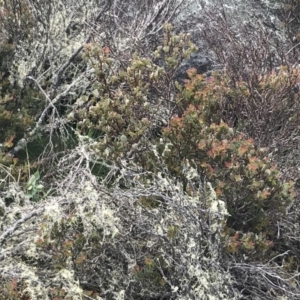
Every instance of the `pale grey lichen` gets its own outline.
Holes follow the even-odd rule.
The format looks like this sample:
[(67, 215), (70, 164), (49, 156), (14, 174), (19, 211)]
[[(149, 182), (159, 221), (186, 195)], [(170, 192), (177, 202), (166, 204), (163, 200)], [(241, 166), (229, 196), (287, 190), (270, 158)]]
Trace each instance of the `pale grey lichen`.
[[(38, 80), (42, 85), (44, 79), (48, 76), (55, 73), (85, 41), (86, 36), (82, 30), (74, 35), (68, 35), (68, 32), (74, 23), (83, 24), (92, 21), (92, 17), (97, 13), (98, 9), (93, 1), (66, 1), (56, 0), (49, 3), (39, 1), (31, 6), (33, 20), (40, 20), (39, 26), (35, 26), (31, 30), (31, 40), (20, 40), (16, 48), (10, 79), (12, 83), (16, 82), (18, 85), (23, 86), (24, 80), (28, 74), (37, 75)], [(43, 69), (46, 61), (51, 65), (47, 71)], [(35, 19), (37, 15), (39, 19)]]
[[(202, 299), (240, 299), (239, 291), (234, 288), (236, 280), (228, 270), (230, 263), (222, 254), (222, 235), (224, 224), (228, 215), (225, 204), (217, 195), (209, 183), (199, 188), (198, 194), (189, 195), (183, 191), (182, 185), (166, 173), (153, 174), (144, 182), (142, 173), (135, 174), (135, 184), (125, 190), (116, 185), (109, 189), (82, 170), (82, 174), (70, 181), (60, 183), (56, 196), (49, 196), (41, 203), (17, 210), (23, 215), (41, 206), (45, 208), (33, 219), (28, 219), (6, 239), (0, 252), (0, 286), (16, 277), (24, 284), (22, 292), (34, 299), (49, 299), (49, 288), (59, 286), (63, 288), (66, 296), (75, 299), (83, 299), (84, 285), (98, 286), (101, 290), (98, 299), (107, 300), (146, 298), (149, 294), (158, 297), (171, 293), (173, 298), (179, 300)], [(63, 257), (63, 242), (72, 242), (79, 230), (84, 235), (84, 241), (75, 258), (71, 255)], [(163, 202), (160, 207), (146, 208), (140, 200), (158, 196)], [(132, 178), (132, 165), (121, 172), (122, 180)], [(63, 265), (59, 270), (55, 269), (54, 262), (60, 255), (63, 259)], [(9, 218), (4, 229), (14, 225), (15, 219)], [(75, 267), (77, 258), (84, 256), (90, 256)], [(148, 260), (150, 266), (147, 272), (140, 271)], [(159, 276), (162, 286), (154, 280), (155, 276)], [(46, 243), (47, 247), (39, 247), (40, 242)], [(202, 202), (204, 196), (208, 199)], [(61, 233), (55, 237), (55, 232)], [(98, 274), (93, 277), (88, 274)]]

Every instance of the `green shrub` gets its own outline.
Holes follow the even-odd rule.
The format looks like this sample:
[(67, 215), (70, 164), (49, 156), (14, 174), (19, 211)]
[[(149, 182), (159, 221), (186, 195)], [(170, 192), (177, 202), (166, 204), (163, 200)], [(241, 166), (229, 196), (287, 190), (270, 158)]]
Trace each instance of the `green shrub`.
[[(120, 70), (115, 68), (114, 59), (110, 57), (110, 51), (106, 48), (102, 49), (94, 45), (87, 45), (85, 56), (95, 68), (97, 79), (94, 94), (87, 109), (77, 110), (78, 129), (81, 134), (87, 134), (90, 130), (99, 134), (93, 137), (96, 141), (95, 146), (101, 157), (116, 163), (120, 159), (125, 161), (129, 158), (143, 170), (156, 173), (165, 168), (179, 179), (187, 193), (197, 188), (197, 184), (189, 181), (186, 177), (185, 170), (186, 165), (192, 165), (201, 178), (206, 178), (212, 185), (220, 199), (224, 200), (230, 215), (227, 222), (226, 234), (233, 236), (237, 230), (243, 234), (262, 234), (264, 246), (273, 244), (268, 240), (274, 238), (276, 229), (275, 224), (278, 217), (284, 215), (287, 207), (293, 199), (293, 182), (284, 182), (277, 167), (267, 158), (269, 149), (256, 147), (253, 139), (238, 133), (223, 121), (222, 116), (229, 121), (238, 105), (238, 101), (244, 95), (249, 96), (248, 103), (252, 100), (247, 85), (242, 81), (232, 87), (226, 75), (213, 74), (210, 78), (197, 74), (194, 69), (188, 70), (189, 79), (183, 87), (176, 83), (177, 95), (171, 101), (172, 94), (165, 94), (163, 89), (172, 86), (168, 78), (174, 73), (182, 58), (188, 56), (194, 49), (187, 36), (171, 36), (171, 28), (166, 27), (165, 42), (155, 53), (155, 57), (162, 59), (164, 67), (160, 67), (150, 60), (134, 56), (126, 69)], [(269, 85), (280, 88), (287, 84), (285, 77), (281, 74), (264, 78), (260, 81), (261, 91), (265, 91)], [(223, 109), (228, 96), (232, 97), (232, 105), (224, 114)], [(156, 125), (161, 128), (168, 124), (158, 135), (152, 133)], [(238, 114), (240, 128), (247, 128)], [(157, 94), (152, 91), (156, 87)], [(250, 241), (245, 235), (244, 240)], [(150, 179), (145, 177), (144, 182)]]
[(169, 170), (184, 181), (183, 170), (187, 161), (194, 166), (200, 174), (212, 183), (218, 196), (225, 200), (230, 216), (227, 223), (228, 227), (237, 231), (258, 233), (264, 232), (273, 237), (275, 233), (271, 228), (278, 216), (285, 213), (286, 207), (291, 203), (294, 194), (292, 182), (284, 182), (281, 178), (280, 173), (275, 164), (267, 158), (267, 148), (259, 148), (255, 147), (254, 141), (241, 134), (236, 134), (234, 130), (222, 121), (219, 110), (218, 93), (224, 93), (225, 87), (213, 81), (207, 83), (201, 75), (196, 75), (191, 69), (189, 81), (178, 96), (178, 107), (185, 107), (191, 103), (181, 116), (176, 116), (171, 119), (168, 126), (163, 131), (164, 144), (158, 146)]
[(158, 48), (151, 58), (140, 57), (138, 54), (134, 54), (127, 66), (120, 66), (110, 53), (110, 49), (106, 47), (101, 48), (95, 44), (89, 44), (85, 46), (85, 57), (90, 65), (95, 69), (96, 81), (93, 87), (94, 91), (89, 100), (84, 96), (79, 100), (85, 103), (86, 108), (82, 107), (69, 115), (69, 119), (76, 122), (78, 131), (83, 135), (88, 135), (97, 140), (97, 148), (104, 156), (114, 161), (126, 157), (129, 153), (146, 151), (149, 143), (149, 139), (153, 139), (158, 134), (163, 124), (168, 122), (170, 111), (174, 105), (170, 99), (171, 95), (175, 93), (175, 89), (172, 80), (177, 68), (184, 58), (188, 57), (196, 48), (190, 41), (189, 36), (181, 34), (177, 36), (171, 35), (172, 29), (171, 25), (166, 25), (165, 30), (164, 45)]

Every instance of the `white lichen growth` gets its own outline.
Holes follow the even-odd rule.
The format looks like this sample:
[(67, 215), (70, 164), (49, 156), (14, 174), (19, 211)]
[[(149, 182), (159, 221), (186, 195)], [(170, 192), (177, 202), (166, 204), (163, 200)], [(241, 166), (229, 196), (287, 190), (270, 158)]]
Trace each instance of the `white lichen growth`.
[[(51, 10), (47, 3), (39, 2), (39, 6), (31, 5), (32, 13), (38, 16), (41, 24), (32, 28), (30, 34), (31, 38), (27, 40), (20, 40), (16, 48), (14, 60), (11, 70), (10, 82), (23, 86), (24, 80), (29, 73), (39, 74), (38, 82), (42, 82), (50, 74), (58, 71), (62, 64), (66, 62), (69, 58), (85, 41), (86, 35), (82, 30), (77, 31), (73, 34), (67, 34), (75, 26), (83, 29), (83, 24), (91, 21), (93, 16), (97, 11), (97, 6), (91, 1), (86, 1), (80, 0), (76, 1), (64, 0), (55, 0), (51, 2)], [(48, 71), (43, 70), (46, 59), (51, 65)], [(39, 9), (34, 8), (39, 7)]]
[(75, 300), (81, 300), (83, 296), (83, 291), (79, 284), (78, 280), (75, 280), (74, 275), (75, 277), (74, 270), (62, 269), (57, 274), (53, 280), (55, 282), (64, 282), (65, 284), (62, 288), (68, 292), (65, 296), (67, 298), (69, 297)]
[(208, 209), (210, 213), (210, 227), (213, 232), (221, 232), (222, 229), (224, 225), (224, 222), (229, 215), (229, 214), (226, 207), (226, 203), (222, 200), (218, 199), (215, 191), (212, 186), (211, 182), (207, 182), (207, 201)]

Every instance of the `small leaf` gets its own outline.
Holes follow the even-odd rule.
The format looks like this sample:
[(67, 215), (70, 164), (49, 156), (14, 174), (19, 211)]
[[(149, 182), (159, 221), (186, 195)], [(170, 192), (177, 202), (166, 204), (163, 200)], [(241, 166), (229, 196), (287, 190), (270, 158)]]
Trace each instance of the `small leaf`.
[(163, 47), (163, 51), (166, 53), (169, 52), (170, 48), (168, 46), (164, 46), (166, 47)]
[(264, 189), (262, 193), (261, 191), (260, 197), (263, 201), (264, 200), (268, 198), (271, 194), (271, 192), (269, 190), (265, 189), (265, 191)]
[(150, 267), (153, 267), (154, 265), (154, 263), (152, 259), (148, 257), (146, 257), (145, 260), (145, 264)]
[(10, 148), (13, 146), (12, 140), (13, 141), (15, 137), (16, 136), (11, 135), (13, 136), (11, 136), (4, 142), (4, 146)]
[(75, 263), (78, 264), (82, 264), (83, 262), (84, 260), (85, 262), (86, 256), (87, 255), (83, 254), (75, 260)]
[(40, 179), (40, 175), (39, 171), (36, 171), (33, 175), (36, 181)]
[(206, 141), (204, 140), (200, 140), (200, 141), (198, 145), (198, 149), (203, 150), (206, 146)]

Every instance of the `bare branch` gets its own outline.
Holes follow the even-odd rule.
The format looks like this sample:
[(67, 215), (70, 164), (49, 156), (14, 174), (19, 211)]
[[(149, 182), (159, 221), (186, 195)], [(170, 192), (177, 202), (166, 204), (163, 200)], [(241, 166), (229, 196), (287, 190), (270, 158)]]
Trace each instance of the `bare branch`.
[(0, 245), (2, 245), (5, 241), (7, 237), (12, 235), (22, 224), (31, 218), (35, 216), (39, 216), (44, 210), (44, 208), (40, 208), (35, 210), (23, 217), (19, 220), (14, 223), (14, 225), (9, 228), (2, 233), (0, 237)]

